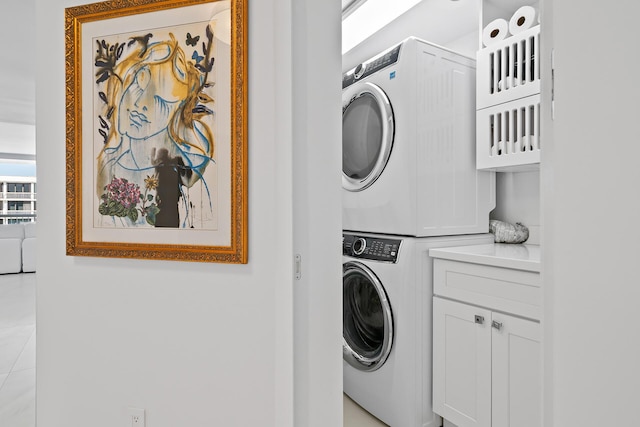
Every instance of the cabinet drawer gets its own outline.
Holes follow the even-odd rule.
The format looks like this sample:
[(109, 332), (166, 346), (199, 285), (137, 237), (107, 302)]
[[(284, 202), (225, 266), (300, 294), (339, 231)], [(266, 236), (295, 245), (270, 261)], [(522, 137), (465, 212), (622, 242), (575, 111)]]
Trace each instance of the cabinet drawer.
[(516, 314), (536, 320), (540, 320), (542, 296), (539, 273), (449, 260), (435, 258), (434, 263), (434, 294), (440, 296), (462, 301), (492, 309)]

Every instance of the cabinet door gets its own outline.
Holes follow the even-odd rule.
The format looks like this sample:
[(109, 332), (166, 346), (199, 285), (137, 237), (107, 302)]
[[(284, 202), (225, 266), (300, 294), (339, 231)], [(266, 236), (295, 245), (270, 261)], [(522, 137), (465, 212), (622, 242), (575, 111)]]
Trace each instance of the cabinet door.
[(433, 310), (434, 319), (433, 330), (433, 411), (459, 427), (491, 427), (491, 312), (477, 307), (434, 297)]
[(492, 390), (492, 427), (542, 427), (541, 405), (542, 399), (542, 383), (540, 327), (539, 323), (493, 312), (492, 323)]

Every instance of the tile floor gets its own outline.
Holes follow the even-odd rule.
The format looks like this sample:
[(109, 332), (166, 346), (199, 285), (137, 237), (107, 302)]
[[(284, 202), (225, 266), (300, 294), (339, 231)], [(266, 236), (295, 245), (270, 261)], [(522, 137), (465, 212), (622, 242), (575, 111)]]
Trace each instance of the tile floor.
[(35, 427), (35, 281), (36, 276), (33, 272), (25, 274), (8, 274), (0, 275), (0, 426), (15, 427)]
[(346, 395), (344, 395), (344, 408), (343, 427), (387, 427), (387, 425), (375, 418)]
[[(0, 427), (35, 427), (35, 295), (36, 273), (0, 275)], [(344, 427), (385, 427), (386, 425), (367, 412), (344, 394)]]

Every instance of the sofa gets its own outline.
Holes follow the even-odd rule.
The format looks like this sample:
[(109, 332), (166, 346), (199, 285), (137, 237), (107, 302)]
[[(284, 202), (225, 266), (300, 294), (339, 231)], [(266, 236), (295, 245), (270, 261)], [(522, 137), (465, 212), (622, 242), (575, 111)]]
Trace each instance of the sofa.
[(0, 224), (0, 274), (27, 272), (35, 272), (36, 266), (36, 222), (27, 222), (29, 223), (7, 224)]

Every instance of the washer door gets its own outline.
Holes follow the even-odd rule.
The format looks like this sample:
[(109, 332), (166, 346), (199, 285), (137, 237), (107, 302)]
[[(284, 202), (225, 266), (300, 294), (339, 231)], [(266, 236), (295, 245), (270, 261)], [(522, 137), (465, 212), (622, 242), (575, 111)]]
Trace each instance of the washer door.
[(394, 132), (394, 119), (391, 104), (385, 92), (378, 86), (369, 82), (359, 82), (350, 86), (343, 91), (343, 129), (342, 133), (343, 167), (342, 183), (345, 189), (351, 191), (361, 191), (373, 184), (383, 171), (389, 158), (393, 144)]
[(388, 358), (392, 347), (393, 337), (393, 324), (392, 311), (384, 287), (370, 268), (358, 262), (348, 262), (343, 265), (343, 357), (351, 366), (364, 371), (374, 371), (380, 368)]

